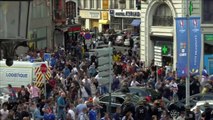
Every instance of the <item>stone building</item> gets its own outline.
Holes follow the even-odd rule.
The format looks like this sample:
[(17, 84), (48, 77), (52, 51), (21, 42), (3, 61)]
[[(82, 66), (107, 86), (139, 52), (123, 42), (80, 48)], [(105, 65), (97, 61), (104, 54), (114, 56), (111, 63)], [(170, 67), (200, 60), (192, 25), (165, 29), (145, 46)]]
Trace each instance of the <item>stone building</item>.
[[(176, 27), (175, 18), (179, 17), (183, 17), (186, 16), (186, 9), (189, 9), (186, 5), (187, 0), (142, 0), (141, 3), (141, 15), (140, 38), (141, 40), (140, 45), (141, 51), (140, 49), (140, 54), (141, 60), (146, 62), (146, 65), (150, 65), (152, 61), (154, 58), (154, 46), (166, 46), (168, 50), (167, 54), (162, 56), (162, 60), (164, 66), (169, 64), (173, 65), (173, 69), (177, 68), (176, 67), (177, 59), (177, 53), (176, 49), (177, 49), (176, 31)], [(202, 8), (200, 7), (202, 3), (201, 0), (193, 0), (193, 11), (191, 16), (202, 16), (201, 14)]]

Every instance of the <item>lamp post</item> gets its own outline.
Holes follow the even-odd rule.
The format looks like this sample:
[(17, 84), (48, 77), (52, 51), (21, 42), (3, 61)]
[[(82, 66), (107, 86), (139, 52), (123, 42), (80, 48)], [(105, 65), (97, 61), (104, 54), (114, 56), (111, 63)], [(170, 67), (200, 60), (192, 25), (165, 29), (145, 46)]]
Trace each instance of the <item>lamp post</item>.
[(189, 26), (190, 28), (189, 23), (189, 9), (188, 8), (189, 4), (189, 0), (186, 1), (186, 7), (187, 5), (186, 10), (187, 8), (186, 12), (187, 24), (187, 38), (188, 42), (187, 40), (188, 46), (188, 52), (187, 56), (188, 54), (187, 58), (188, 56), (187, 67), (187, 72), (186, 87), (186, 102), (185, 100), (187, 108), (190, 104), (190, 99), (189, 101), (190, 97), (190, 35)]
[[(29, 23), (30, 10), (31, 2), (33, 0), (3, 0), (5, 1), (0, 1), (0, 48), (3, 52), (3, 58), (6, 59), (6, 65), (11, 66), (13, 65), (13, 61), (15, 54), (16, 49), (20, 46), (27, 47), (28, 47), (27, 42), (28, 31)], [(0, 60), (2, 59), (2, 55), (0, 55)]]
[[(126, 7), (126, 1), (125, 0), (121, 0), (119, 1), (120, 5), (120, 8), (122, 12), (123, 12), (123, 11)], [(121, 17), (121, 32), (124, 28), (124, 18)]]

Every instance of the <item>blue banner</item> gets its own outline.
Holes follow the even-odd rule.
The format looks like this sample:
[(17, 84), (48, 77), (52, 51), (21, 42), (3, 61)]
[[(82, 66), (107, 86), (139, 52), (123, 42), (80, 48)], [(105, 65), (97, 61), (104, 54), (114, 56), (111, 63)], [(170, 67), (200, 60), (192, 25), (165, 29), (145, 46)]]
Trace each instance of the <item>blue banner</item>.
[(177, 69), (177, 76), (179, 77), (183, 77), (187, 76), (187, 67), (188, 49), (187, 38), (188, 40), (187, 34), (188, 36), (187, 31), (187, 18), (183, 17), (179, 18), (176, 18), (176, 31), (177, 47), (177, 65), (176, 63)]
[(190, 30), (189, 28), (190, 34), (189, 32), (190, 36), (190, 47), (189, 45), (190, 51), (190, 71), (198, 71), (200, 70), (200, 66), (201, 52), (201, 44), (202, 46), (201, 39), (201, 34), (200, 21), (200, 17), (190, 17), (189, 20), (189, 24)]

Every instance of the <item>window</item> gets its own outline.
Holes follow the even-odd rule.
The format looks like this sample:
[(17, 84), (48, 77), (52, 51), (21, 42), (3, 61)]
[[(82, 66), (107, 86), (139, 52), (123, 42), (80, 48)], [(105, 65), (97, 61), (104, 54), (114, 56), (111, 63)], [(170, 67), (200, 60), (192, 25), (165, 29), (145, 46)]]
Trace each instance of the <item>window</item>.
[(67, 2), (66, 3), (65, 8), (66, 12), (65, 10), (66, 14), (66, 18), (72, 18), (76, 17), (76, 3), (71, 1)]
[(101, 3), (102, 5), (101, 0), (97, 0), (96, 4), (97, 2), (97, 8), (100, 9), (101, 9)]
[(129, 0), (130, 4), (129, 2), (130, 7), (129, 5), (130, 9), (134, 9), (134, 0)]
[(118, 9), (118, 0), (114, 0), (113, 7), (113, 9)]
[(212, 4), (213, 6), (213, 0), (203, 0), (202, 9), (202, 23), (207, 23), (207, 24), (211, 23), (212, 25), (213, 21), (213, 9)]
[(90, 0), (90, 8), (95, 8), (95, 0)]
[(89, 3), (88, 0), (84, 0), (84, 8), (88, 8), (89, 7), (88, 4)]
[(156, 10), (154, 15), (153, 16), (153, 26), (173, 26), (173, 19), (172, 12), (168, 5), (166, 4), (161, 4)]

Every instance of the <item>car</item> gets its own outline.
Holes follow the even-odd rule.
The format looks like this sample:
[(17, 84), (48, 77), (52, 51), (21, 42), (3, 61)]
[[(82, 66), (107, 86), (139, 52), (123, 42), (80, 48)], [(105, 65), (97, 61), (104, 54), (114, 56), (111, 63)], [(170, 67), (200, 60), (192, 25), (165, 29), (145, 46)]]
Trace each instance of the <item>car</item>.
[[(122, 93), (111, 93), (111, 103), (110, 110), (111, 108), (111, 113), (115, 113), (116, 112), (116, 108), (118, 107), (122, 107), (121, 106), (125, 100), (125, 99), (127, 95)], [(110, 98), (109, 94), (105, 94), (105, 95), (99, 97), (99, 104), (103, 107), (100, 111), (102, 116), (106, 111), (107, 113), (107, 111), (109, 104)], [(140, 98), (139, 96), (135, 95), (131, 95), (131, 102), (135, 104), (136, 102), (137, 104)]]
[[(128, 88), (131, 94), (134, 94), (140, 97), (147, 98), (151, 100), (152, 101), (159, 99), (161, 99), (161, 94), (157, 92), (153, 89), (144, 87), (130, 87)], [(114, 92), (117, 93), (121, 92), (122, 94), (122, 90), (120, 89)]]
[[(186, 99), (182, 99), (182, 100), (175, 101), (171, 101), (171, 103), (167, 105), (167, 109), (169, 110), (170, 116), (173, 118), (177, 118), (175, 117), (179, 116), (179, 114), (180, 112), (185, 110), (185, 105)], [(209, 93), (205, 94), (197, 94), (190, 96), (189, 102), (191, 104), (189, 105), (190, 107), (191, 108), (196, 105), (197, 102), (200, 101), (209, 100), (213, 100), (213, 96), (212, 93)]]
[(191, 111), (194, 111), (198, 106), (202, 114), (205, 110), (205, 104), (208, 103), (209, 105), (207, 106), (213, 109), (213, 100), (207, 100), (203, 101), (198, 101), (195, 106), (191, 108)]
[(9, 101), (8, 100), (10, 96), (9, 95), (10, 93), (7, 87), (2, 87), (4, 88), (0, 88), (0, 106), (5, 103)]

